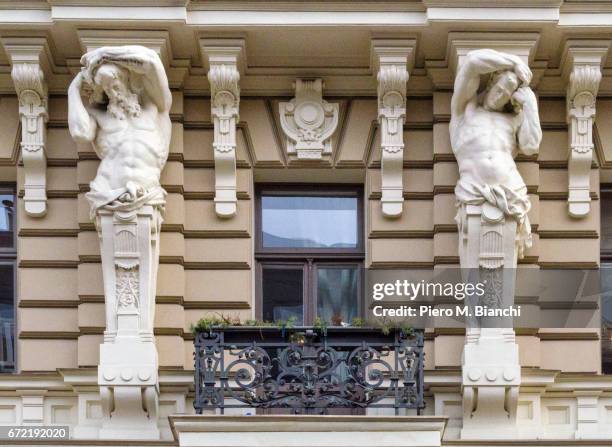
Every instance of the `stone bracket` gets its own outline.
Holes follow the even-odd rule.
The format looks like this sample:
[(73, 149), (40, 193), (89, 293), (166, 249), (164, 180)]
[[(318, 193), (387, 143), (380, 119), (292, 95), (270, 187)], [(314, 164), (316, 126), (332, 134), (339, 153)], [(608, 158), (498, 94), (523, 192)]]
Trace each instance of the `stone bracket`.
[(47, 42), (45, 38), (27, 38), (13, 37), (2, 39), (3, 46), (10, 58), (12, 66), (11, 74), (19, 102), (19, 113), (21, 120), (21, 154), (24, 167), (24, 200), (25, 210), (28, 215), (36, 217), (43, 217), (47, 211), (46, 182), (46, 156), (45, 152), (46, 136), (46, 125), (48, 118), (48, 95), (45, 72), (50, 73)]
[(279, 109), (281, 126), (285, 136), (287, 152), (292, 160), (304, 160), (319, 161), (332, 155), (332, 146), (331, 137), (338, 125), (339, 113), (339, 104), (326, 102), (323, 98), (324, 81), (320, 78), (308, 79), (296, 79), (294, 86), (295, 90), (295, 97), (289, 102), (280, 102)]
[(416, 40), (412, 39), (372, 39), (372, 67), (377, 72), (378, 90), (378, 119), (380, 126), (381, 150), (381, 187), (382, 193), (381, 202), (383, 216), (391, 218), (396, 218), (400, 216), (403, 210), (403, 154), (404, 148), (403, 133), (406, 111), (406, 85), (409, 77), (408, 66), (412, 67), (414, 63)]
[(562, 66), (563, 76), (567, 83), (566, 100), (569, 144), (568, 153), (568, 211), (571, 216), (577, 218), (585, 217), (590, 211), (590, 174), (594, 147), (592, 131), (596, 113), (596, 98), (602, 76), (601, 67), (605, 60), (610, 46), (610, 40), (568, 40), (565, 47)]
[(199, 41), (205, 65), (209, 66), (208, 75), (211, 97), (211, 113), (214, 125), (214, 140), (213, 144), (215, 164), (215, 210), (218, 217), (227, 218), (234, 216), (237, 212), (236, 149), (236, 128), (239, 118), (240, 89), (239, 85), (241, 64), (245, 46), (244, 39), (211, 39), (203, 38)]

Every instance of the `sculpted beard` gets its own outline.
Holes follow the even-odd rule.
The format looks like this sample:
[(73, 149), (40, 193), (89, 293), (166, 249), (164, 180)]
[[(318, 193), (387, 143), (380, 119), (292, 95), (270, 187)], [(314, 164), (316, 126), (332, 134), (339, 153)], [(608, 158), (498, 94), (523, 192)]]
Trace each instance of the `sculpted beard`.
[(128, 74), (115, 66), (109, 65), (103, 65), (93, 76), (89, 75), (89, 81), (86, 87), (91, 93), (89, 98), (91, 103), (103, 106), (105, 105), (108, 113), (113, 117), (117, 119), (123, 120), (127, 117), (136, 117), (140, 115), (141, 109), (138, 99), (138, 94), (131, 91), (129, 87), (133, 87), (139, 92), (139, 85), (133, 85), (133, 81)]
[(114, 91), (112, 95), (108, 97), (107, 111), (115, 118), (122, 120), (128, 116), (131, 117), (136, 117), (140, 115), (141, 109), (138, 99), (138, 95), (125, 89), (123, 91), (119, 92)]

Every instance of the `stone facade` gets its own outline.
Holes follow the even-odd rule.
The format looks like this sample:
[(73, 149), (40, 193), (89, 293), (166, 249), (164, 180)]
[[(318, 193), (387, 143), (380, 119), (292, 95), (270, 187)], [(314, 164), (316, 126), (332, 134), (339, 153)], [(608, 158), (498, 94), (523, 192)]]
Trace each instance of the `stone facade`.
[[(17, 206), (16, 345), (18, 373), (0, 375), (0, 424), (68, 424), (76, 438), (98, 439), (105, 415), (97, 373), (106, 326), (103, 269), (98, 234), (85, 196), (101, 162), (90, 144), (74, 143), (68, 128), (68, 86), (79, 70), (79, 60), (86, 51), (107, 44), (139, 44), (158, 52), (172, 91), (170, 152), (159, 183), (168, 193), (160, 232), (154, 331), (159, 366), (158, 425), (163, 440), (173, 439), (167, 416), (193, 412), (193, 339), (189, 326), (205, 315), (222, 314), (251, 319), (256, 309), (254, 241), (255, 183), (364, 184), (366, 267), (382, 269), (460, 265), (454, 189), (459, 176), (449, 133), (454, 76), (463, 52), (479, 47), (520, 51), (534, 73), (531, 85), (537, 96), (543, 137), (537, 156), (520, 155), (515, 160), (529, 197), (533, 243), (518, 264), (541, 269), (598, 267), (600, 260), (600, 184), (612, 183), (612, 64), (609, 60), (612, 3), (544, 1), (491, 1), (343, 2), (235, 2), (159, 0), (139, 9), (134, 2), (42, 1), (1, 3), (0, 13), (0, 181), (17, 184)], [(521, 377), (516, 403), (516, 439), (612, 439), (612, 377), (601, 374), (601, 343), (599, 330), (533, 329), (516, 331)], [(457, 440), (462, 433), (464, 409), (462, 358), (465, 330), (432, 328), (426, 331), (426, 416), (447, 416), (444, 440)], [(332, 134), (320, 143), (320, 158), (306, 161), (292, 152), (281, 114), (298, 93), (303, 78), (319, 87), (325, 119), (338, 119)], [(37, 86), (25, 102), (21, 66), (33, 67)], [(28, 158), (26, 127), (36, 136), (37, 159)], [(36, 115), (30, 119), (24, 111), (31, 104)], [(403, 133), (389, 137), (403, 121)], [(407, 78), (406, 88), (394, 84)]]

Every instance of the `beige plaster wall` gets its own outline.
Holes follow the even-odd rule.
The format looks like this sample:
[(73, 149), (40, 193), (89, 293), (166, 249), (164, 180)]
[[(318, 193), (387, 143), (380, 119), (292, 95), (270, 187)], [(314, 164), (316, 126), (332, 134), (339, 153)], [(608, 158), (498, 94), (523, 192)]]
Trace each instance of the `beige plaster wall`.
[[(288, 163), (277, 111), (279, 99), (241, 98), (237, 153), (238, 215), (225, 221), (214, 214), (214, 165), (209, 100), (204, 97), (185, 97), (177, 90), (172, 113), (173, 131), (169, 160), (161, 179), (169, 194), (166, 218), (162, 228), (160, 263), (157, 296), (156, 334), (161, 366), (167, 369), (192, 369), (190, 325), (206, 314), (221, 313), (246, 319), (253, 315), (254, 300), (253, 265), (254, 179), (358, 182), (365, 184), (366, 238), (366, 266), (373, 268), (431, 267), (458, 264), (453, 188), (458, 176), (448, 134), (450, 92), (434, 92), (430, 97), (408, 99), (404, 160), (404, 213), (397, 221), (383, 218), (380, 207), (380, 149), (375, 98), (325, 98), (340, 103), (340, 123), (333, 137), (334, 157), (321, 168), (307, 171)], [(104, 327), (103, 293), (98, 240), (84, 195), (99, 163), (91, 147), (75, 144), (68, 134), (65, 96), (52, 96), (47, 149), (49, 213), (43, 219), (26, 217), (20, 200), (18, 204), (19, 258), (18, 280), (19, 366), (23, 371), (92, 366), (98, 362), (98, 347)], [(519, 157), (518, 166), (528, 186), (533, 205), (530, 215), (537, 241), (521, 262), (538, 268), (565, 268), (597, 266), (599, 258), (599, 169), (592, 169), (592, 213), (583, 220), (570, 219), (566, 210), (567, 184), (567, 133), (564, 118), (564, 99), (540, 99), (544, 137), (539, 158)], [(538, 332), (519, 334), (522, 361), (525, 366), (592, 372), (599, 371), (599, 345), (596, 333), (549, 332), (544, 337)], [(0, 135), (0, 165), (14, 168), (0, 170), (0, 180), (17, 180), (19, 193), (24, 189), (21, 168), (15, 164), (19, 137), (16, 98), (0, 97)], [(463, 334), (456, 330), (427, 332), (427, 368), (459, 366)], [(606, 122), (612, 114), (598, 113), (598, 127), (603, 135)], [(598, 140), (598, 154), (607, 151), (607, 145)]]

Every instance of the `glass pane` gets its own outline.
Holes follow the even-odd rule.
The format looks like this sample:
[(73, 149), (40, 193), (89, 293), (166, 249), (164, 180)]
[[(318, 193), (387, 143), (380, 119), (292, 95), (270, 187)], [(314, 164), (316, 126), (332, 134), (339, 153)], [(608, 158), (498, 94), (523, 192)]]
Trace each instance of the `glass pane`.
[(14, 221), (13, 217), (14, 213), (14, 194), (1, 193), (0, 196), (0, 248), (10, 248), (14, 246), (14, 240), (13, 236), (14, 226)]
[(262, 286), (263, 320), (268, 321), (286, 321), (290, 319), (295, 319), (294, 324), (302, 325), (304, 321), (303, 308), (303, 271), (301, 267), (297, 269), (262, 267)]
[(263, 246), (267, 248), (357, 248), (358, 218), (357, 209), (358, 201), (356, 197), (330, 197), (262, 196), (262, 216)]
[(602, 294), (601, 299), (602, 329), (602, 372), (606, 374), (612, 373), (612, 292), (608, 292), (612, 290), (612, 263), (602, 263), (600, 270), (600, 278)]
[(13, 284), (14, 278), (13, 269), (13, 265), (6, 265), (0, 265), (0, 372), (8, 372), (13, 371), (15, 367), (14, 346), (15, 327), (14, 320), (14, 303)]
[(612, 251), (612, 191), (606, 191), (602, 190), (600, 199), (601, 219), (601, 247), (602, 251)]
[(354, 318), (359, 316), (358, 301), (358, 278), (359, 270), (357, 266), (354, 267), (317, 267), (317, 315), (325, 321), (333, 325), (340, 325), (344, 323), (350, 324)]

